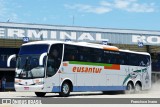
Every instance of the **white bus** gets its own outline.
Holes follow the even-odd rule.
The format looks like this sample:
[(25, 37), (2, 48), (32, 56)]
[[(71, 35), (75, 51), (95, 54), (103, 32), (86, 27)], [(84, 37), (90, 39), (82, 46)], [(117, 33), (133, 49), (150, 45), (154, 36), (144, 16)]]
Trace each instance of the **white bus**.
[(151, 88), (151, 59), (149, 53), (141, 52), (135, 52), (127, 50), (122, 50), (116, 47), (112, 46), (97, 44), (88, 43), (82, 42), (74, 42), (52, 41), (35, 41), (37, 42), (32, 42), (24, 44), (21, 47), (18, 55), (11, 55), (8, 59), (7, 65), (10, 66), (10, 62), (15, 56), (17, 60), (16, 68), (15, 81), (15, 90), (18, 91), (29, 92), (27, 91), (34, 92), (39, 97), (43, 97), (47, 93), (59, 93), (59, 95), (64, 97), (69, 96), (70, 92), (95, 91), (100, 91), (104, 92), (111, 91), (123, 91), (127, 90), (129, 92), (138, 91), (147, 89)]

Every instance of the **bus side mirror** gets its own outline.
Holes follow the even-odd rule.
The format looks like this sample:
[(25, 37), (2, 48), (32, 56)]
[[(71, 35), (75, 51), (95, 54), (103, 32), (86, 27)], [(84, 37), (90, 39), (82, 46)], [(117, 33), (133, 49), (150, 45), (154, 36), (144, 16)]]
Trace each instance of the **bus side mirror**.
[(7, 60), (7, 67), (10, 67), (10, 63), (13, 58), (16, 58), (16, 54), (12, 54), (14, 55), (10, 55)]
[(46, 53), (42, 53), (40, 56), (39, 60), (39, 64), (40, 66), (43, 65), (43, 60), (46, 55), (47, 57), (47, 53), (45, 52)]

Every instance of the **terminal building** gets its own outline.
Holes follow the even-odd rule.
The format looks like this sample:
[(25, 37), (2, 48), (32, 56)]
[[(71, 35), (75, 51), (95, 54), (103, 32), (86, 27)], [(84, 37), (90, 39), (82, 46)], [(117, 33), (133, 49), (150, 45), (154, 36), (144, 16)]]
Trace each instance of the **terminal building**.
[(77, 42), (89, 42), (102, 44), (100, 43), (116, 46), (121, 49), (131, 50), (136, 51), (143, 52), (147, 52), (151, 54), (152, 60), (152, 72), (155, 73), (159, 73), (160, 71), (160, 31), (143, 30), (125, 29), (102, 28), (88, 27), (71, 26), (49, 25), (36, 24), (20, 23), (0, 22), (0, 79), (5, 76), (7, 81), (7, 87), (13, 87), (14, 77), (15, 61), (11, 61), (11, 66), (9, 69), (7, 66), (7, 59), (9, 55), (14, 54), (18, 54), (19, 48), (23, 43), (32, 41), (45, 40), (55, 40), (64, 41), (69, 40)]

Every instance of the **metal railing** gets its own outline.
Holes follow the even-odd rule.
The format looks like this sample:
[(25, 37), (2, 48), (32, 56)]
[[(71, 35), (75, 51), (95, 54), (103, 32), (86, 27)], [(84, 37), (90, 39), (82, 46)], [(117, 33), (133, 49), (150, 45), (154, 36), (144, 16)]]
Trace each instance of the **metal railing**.
[[(6, 82), (6, 89), (14, 89), (14, 82)], [(1, 86), (0, 84), (0, 88), (1, 90)]]

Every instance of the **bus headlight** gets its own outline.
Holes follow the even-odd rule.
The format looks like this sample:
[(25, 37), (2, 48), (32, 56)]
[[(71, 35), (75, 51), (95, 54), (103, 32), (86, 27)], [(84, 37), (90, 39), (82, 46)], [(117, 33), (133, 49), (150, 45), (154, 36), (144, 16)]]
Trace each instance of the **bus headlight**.
[(40, 82), (36, 82), (35, 85), (41, 85), (45, 83), (42, 81)]
[(21, 84), (18, 82), (13, 83), (16, 85), (17, 85)]
[(20, 85), (21, 80), (17, 79), (16, 79), (14, 83), (16, 85)]

